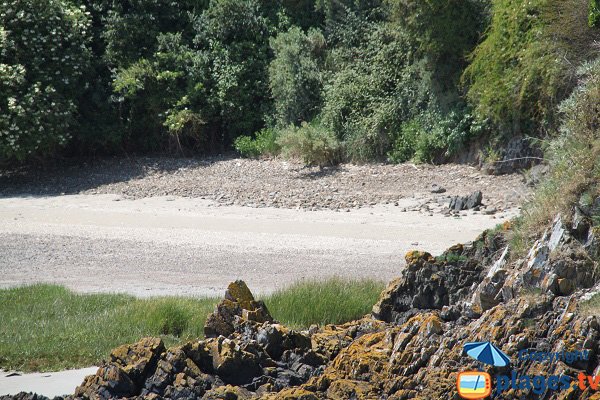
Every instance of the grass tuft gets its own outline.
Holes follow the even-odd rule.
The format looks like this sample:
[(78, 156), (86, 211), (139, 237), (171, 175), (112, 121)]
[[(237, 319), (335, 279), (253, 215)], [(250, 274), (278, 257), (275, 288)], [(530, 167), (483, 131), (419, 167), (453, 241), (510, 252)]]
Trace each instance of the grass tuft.
[[(142, 299), (120, 294), (78, 294), (56, 285), (40, 284), (0, 290), (0, 368), (25, 371), (49, 371), (88, 366), (98, 363), (107, 357), (111, 350), (121, 344), (134, 342), (145, 336), (161, 336), (168, 346), (202, 337), (204, 323), (207, 315), (212, 312), (219, 299), (215, 298), (199, 298), (163, 297)], [(383, 288), (383, 283), (372, 281), (354, 281), (335, 278), (321, 282), (313, 281), (300, 282), (263, 298), (275, 318), (284, 324), (300, 328), (314, 324), (341, 323), (358, 318), (369, 312)]]
[(307, 327), (313, 324), (339, 324), (360, 318), (371, 311), (372, 306), (376, 303), (384, 287), (384, 282), (373, 280), (355, 280), (340, 278), (331, 278), (325, 282), (313, 280), (300, 281), (287, 288), (274, 293), (266, 298), (265, 302), (274, 318), (289, 326), (296, 327)]

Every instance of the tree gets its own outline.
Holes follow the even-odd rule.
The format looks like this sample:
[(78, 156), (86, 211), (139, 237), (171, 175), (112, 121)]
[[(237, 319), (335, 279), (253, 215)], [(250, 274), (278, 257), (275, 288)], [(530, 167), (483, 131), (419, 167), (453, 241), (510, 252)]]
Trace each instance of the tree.
[(274, 97), (277, 123), (281, 126), (285, 126), (311, 120), (319, 111), (321, 104), (322, 79), (321, 66), (325, 50), (325, 40), (322, 34), (316, 30), (310, 30), (307, 35), (299, 27), (293, 27), (288, 31), (280, 34), (270, 42), (275, 56), (269, 67), (269, 78), (271, 91)]
[(82, 79), (89, 67), (90, 55), (90, 21), (88, 12), (65, 1), (57, 0), (25, 0), (16, 2), (4, 2), (0, 4), (0, 158), (23, 160), (33, 157), (52, 155), (56, 149), (67, 144), (71, 136), (71, 130), (76, 122), (76, 99), (82, 91), (84, 86)]

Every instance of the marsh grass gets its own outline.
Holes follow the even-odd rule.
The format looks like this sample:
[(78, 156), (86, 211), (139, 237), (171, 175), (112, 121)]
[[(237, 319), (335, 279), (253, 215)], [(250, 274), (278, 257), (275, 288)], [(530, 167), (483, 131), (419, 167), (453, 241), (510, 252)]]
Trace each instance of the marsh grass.
[[(112, 349), (121, 344), (134, 342), (145, 336), (161, 336), (167, 346), (203, 337), (203, 326), (207, 315), (212, 312), (219, 299), (215, 298), (196, 298), (166, 297), (142, 299), (120, 294), (78, 294), (60, 286), (41, 284), (30, 286), (0, 290), (0, 368), (27, 371), (47, 371), (81, 367), (95, 364), (106, 358)], [(273, 316), (284, 324), (299, 327), (307, 327), (311, 324), (340, 323), (360, 317), (369, 312), (383, 288), (383, 284), (375, 281), (352, 281), (340, 279), (320, 281), (309, 281), (298, 283), (264, 298)]]
[(384, 287), (384, 283), (376, 280), (351, 280), (340, 278), (332, 278), (323, 282), (311, 280), (301, 281), (288, 288), (276, 292), (266, 298), (265, 302), (274, 318), (292, 327), (307, 327), (313, 324), (339, 324), (360, 318), (371, 311), (372, 307), (377, 301)]

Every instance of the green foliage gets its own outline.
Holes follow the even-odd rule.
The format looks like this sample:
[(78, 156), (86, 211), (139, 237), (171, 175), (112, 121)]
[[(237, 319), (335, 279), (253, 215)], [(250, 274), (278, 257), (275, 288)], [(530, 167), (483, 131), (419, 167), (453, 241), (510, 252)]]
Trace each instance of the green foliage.
[(274, 98), (277, 124), (281, 126), (285, 126), (311, 120), (319, 111), (321, 104), (322, 76), (320, 64), (324, 54), (325, 40), (320, 31), (310, 30), (307, 35), (299, 27), (292, 27), (289, 31), (280, 33), (270, 42), (275, 56), (269, 67), (269, 74), (270, 88)]
[(191, 23), (188, 13), (199, 13), (208, 6), (209, 0), (185, 0), (176, 2), (164, 0), (120, 0), (118, 1), (104, 1), (96, 2), (100, 12), (104, 12), (102, 36), (106, 45), (105, 57), (109, 64), (121, 68), (125, 68), (142, 58), (150, 57), (157, 49), (157, 39), (161, 34), (170, 33), (182, 33), (191, 34)]
[(539, 185), (533, 199), (524, 208), (513, 235), (512, 244), (517, 256), (524, 254), (543, 228), (559, 213), (568, 216), (573, 205), (579, 202), (581, 197), (597, 197), (600, 193), (600, 126), (600, 60), (584, 64), (579, 70), (580, 83), (571, 96), (561, 103), (560, 109), (562, 122), (559, 136), (546, 144), (545, 156), (550, 167), (549, 177)]
[(349, 160), (361, 161), (384, 158), (391, 145), (392, 137), (404, 121), (414, 116), (429, 102), (429, 91), (428, 76), (421, 63), (413, 57), (414, 48), (404, 31), (385, 25), (378, 25), (368, 37), (366, 45), (358, 49), (348, 49), (354, 56), (348, 56), (340, 52), (337, 56), (336, 68), (324, 89), (324, 105), (321, 116), (324, 125), (347, 144), (346, 150)]
[(438, 98), (438, 102), (445, 106), (451, 103), (451, 107), (455, 107), (459, 100), (459, 93), (457, 86), (461, 74), (467, 63), (466, 55), (470, 53), (476, 46), (485, 27), (486, 2), (479, 0), (439, 0), (403, 1), (387, 0), (391, 10), (391, 19), (393, 23), (403, 26), (427, 61), (427, 67), (432, 73), (432, 89)]
[(438, 111), (428, 111), (403, 124), (401, 130), (394, 143), (393, 149), (388, 154), (388, 160), (397, 163), (412, 160), (419, 162), (441, 162), (454, 155), (458, 154), (471, 139), (481, 136), (486, 130), (486, 124), (477, 121), (467, 109), (452, 110), (445, 115)]
[(464, 81), (468, 88), (468, 97), (479, 116), (490, 118), (502, 133), (509, 136), (525, 133), (540, 134), (555, 125), (557, 104), (572, 91), (574, 81), (573, 76), (578, 65), (591, 54), (592, 44), (598, 38), (582, 20), (587, 17), (580, 0), (493, 0), (492, 21), (485, 38), (471, 55), (471, 63), (464, 73)]
[(282, 130), (277, 142), (281, 148), (283, 156), (289, 159), (301, 160), (307, 165), (312, 165), (323, 166), (336, 164), (341, 160), (342, 152), (341, 144), (333, 134), (326, 128), (322, 125), (316, 122), (309, 124), (305, 122), (298, 127), (292, 125)]
[(71, 128), (76, 124), (75, 115), (76, 107), (75, 100), (82, 92), (82, 79), (89, 66), (90, 54), (89, 17), (85, 9), (75, 7), (65, 1), (24, 0), (24, 1), (0, 3), (0, 160), (25, 159), (50, 154), (69, 141)]
[(137, 148), (148, 150), (160, 148), (166, 141), (165, 128), (180, 145), (182, 139), (188, 141), (189, 147), (196, 146), (206, 139), (202, 136), (205, 117), (198, 111), (200, 102), (193, 102), (198, 98), (203, 99), (204, 87), (202, 81), (204, 71), (201, 66), (204, 58), (184, 44), (181, 34), (163, 34), (158, 37), (158, 48), (151, 59), (141, 59), (124, 69), (119, 70), (115, 77), (113, 84), (115, 92), (122, 96), (123, 102), (129, 112), (126, 121), (130, 135), (129, 140), (137, 144)]
[(597, 0), (590, 0), (589, 3), (589, 10), (588, 23), (590, 27), (597, 27), (600, 21), (600, 2)]
[(195, 43), (206, 52), (207, 67), (210, 72), (207, 97), (209, 108), (215, 111), (211, 118), (212, 125), (223, 134), (225, 141), (245, 133), (257, 131), (263, 127), (266, 113), (271, 110), (268, 86), (269, 36), (273, 33), (278, 22), (268, 18), (265, 9), (270, 9), (269, 5), (260, 3), (256, 0), (220, 0), (212, 2), (209, 8), (195, 22), (196, 35)]
[(260, 156), (276, 156), (280, 151), (280, 147), (277, 141), (277, 132), (273, 129), (264, 129), (258, 132), (257, 132), (254, 139), (249, 136), (239, 136), (234, 142), (234, 147), (243, 157), (256, 158)]

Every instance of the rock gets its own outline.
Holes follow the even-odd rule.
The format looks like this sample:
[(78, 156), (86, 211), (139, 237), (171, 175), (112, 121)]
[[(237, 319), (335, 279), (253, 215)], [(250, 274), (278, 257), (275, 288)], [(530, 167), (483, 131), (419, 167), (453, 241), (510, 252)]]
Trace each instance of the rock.
[[(50, 399), (44, 396), (33, 393), (19, 392), (21, 393), (19, 393), (15, 395), (2, 395), (0, 396), (0, 400), (50, 400)], [(54, 400), (61, 400), (64, 398), (60, 397), (55, 397)]]
[(574, 207), (572, 224), (571, 229), (572, 234), (579, 240), (583, 240), (587, 239), (587, 236), (591, 225), (588, 219), (579, 207)]
[[(472, 287), (482, 280), (485, 272), (483, 263), (488, 254), (495, 254), (497, 243), (483, 235), (479, 239), (479, 244), (472, 244), (468, 246), (458, 245), (452, 247), (439, 257), (433, 258), (429, 253), (415, 252), (410, 252), (405, 256), (407, 265), (401, 274), (400, 278), (392, 281), (384, 291), (372, 310), (373, 316), (387, 322), (401, 323), (416, 313), (425, 310), (441, 310), (446, 306), (455, 305), (460, 301), (472, 296)], [(489, 247), (485, 247), (487, 239)]]
[(206, 392), (202, 398), (202, 400), (247, 400), (252, 398), (252, 393), (245, 389), (234, 386), (228, 385), (216, 388)]
[(221, 337), (211, 342), (211, 352), (213, 363), (213, 369), (217, 375), (227, 383), (239, 385), (249, 383), (254, 378), (260, 375), (262, 371), (259, 365), (259, 359), (256, 354), (243, 350), (241, 346), (233, 340)]
[(131, 397), (139, 394), (139, 389), (130, 378), (126, 372), (114, 363), (108, 363), (98, 369), (95, 375), (91, 375), (85, 378), (81, 386), (76, 388), (74, 396), (79, 397), (95, 399), (106, 399), (126, 397)]
[(267, 321), (271, 322), (273, 319), (262, 301), (256, 301), (245, 283), (239, 280), (230, 284), (225, 294), (225, 298), (216, 307), (215, 312), (209, 315), (205, 323), (204, 329), (205, 337), (209, 338), (221, 336), (230, 336), (235, 330), (238, 318), (242, 320), (262, 323)]
[(507, 274), (505, 267), (507, 261), (509, 248), (507, 245), (499, 258), (490, 269), (481, 283), (476, 288), (471, 302), (482, 311), (490, 309), (498, 304), (503, 300), (501, 290), (504, 285)]
[(539, 184), (542, 180), (548, 173), (550, 170), (549, 166), (545, 164), (538, 164), (530, 168), (525, 175), (525, 182), (528, 186), (533, 187)]
[(443, 187), (437, 184), (432, 184), (430, 188), (430, 192), (436, 194), (446, 193), (446, 189)]
[(110, 361), (115, 364), (121, 367), (124, 372), (128, 375), (130, 379), (138, 385), (141, 385), (146, 374), (156, 366), (161, 353), (165, 351), (164, 344), (160, 338), (147, 337), (142, 339), (136, 343), (131, 345), (122, 345), (113, 350), (110, 355)]
[(452, 210), (457, 211), (472, 209), (478, 206), (482, 206), (483, 195), (481, 191), (477, 191), (467, 196), (456, 196), (452, 198), (449, 204), (449, 208)]

